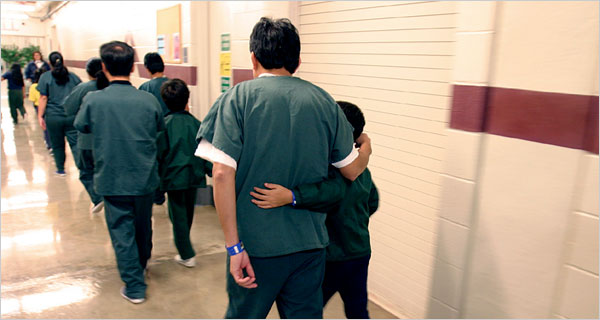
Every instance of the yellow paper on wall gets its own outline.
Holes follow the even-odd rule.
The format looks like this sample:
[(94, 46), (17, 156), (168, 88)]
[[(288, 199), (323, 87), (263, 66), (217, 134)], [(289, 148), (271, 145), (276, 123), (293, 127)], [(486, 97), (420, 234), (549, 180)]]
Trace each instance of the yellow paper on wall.
[(226, 52), (224, 53), (220, 53), (220, 75), (223, 77), (230, 77), (231, 75), (231, 52)]

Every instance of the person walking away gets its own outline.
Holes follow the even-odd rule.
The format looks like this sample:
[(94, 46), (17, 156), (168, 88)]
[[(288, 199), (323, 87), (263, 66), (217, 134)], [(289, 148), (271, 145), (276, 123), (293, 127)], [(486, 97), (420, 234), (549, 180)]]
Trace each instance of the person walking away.
[(49, 56), (50, 63), (52, 67), (51, 72), (46, 72), (42, 74), (38, 83), (37, 88), (41, 95), (39, 100), (38, 113), (38, 120), (42, 129), (47, 130), (49, 134), (56, 166), (56, 174), (63, 177), (67, 175), (64, 166), (65, 162), (65, 137), (69, 144), (74, 160), (78, 158), (77, 143), (77, 132), (73, 126), (73, 116), (67, 116), (63, 106), (64, 100), (81, 81), (79, 77), (73, 73), (68, 71), (61, 53), (54, 51)]
[[(92, 202), (90, 212), (93, 213), (99, 213), (103, 207), (103, 202), (102, 197), (95, 192), (93, 180), (94, 172), (94, 160), (92, 151), (93, 141), (93, 135), (78, 132), (77, 146), (79, 151), (79, 156), (76, 160), (76, 164), (80, 172), (79, 178), (89, 195)], [(67, 116), (76, 116), (80, 109), (84, 97), (90, 92), (103, 89), (107, 87), (109, 83), (102, 70), (102, 63), (100, 58), (90, 58), (86, 64), (86, 71), (90, 81), (77, 85), (66, 99), (64, 103), (64, 108)]]
[(83, 99), (83, 103), (75, 119), (74, 125), (80, 132), (93, 134), (94, 176), (94, 191), (104, 198), (104, 207), (106, 222), (115, 254), (120, 276), (125, 285), (120, 292), (122, 297), (132, 303), (137, 304), (145, 301), (147, 285), (144, 278), (144, 273), (151, 255), (152, 245), (152, 197), (159, 184), (156, 142), (158, 133), (164, 130), (164, 119), (160, 105), (154, 96), (132, 86), (129, 80), (134, 68), (134, 49), (124, 42), (112, 41), (101, 46), (100, 53), (104, 72), (111, 84), (106, 88), (88, 93)]
[(10, 71), (8, 71), (1, 76), (1, 81), (8, 80), (8, 87), (9, 105), (11, 116), (13, 120), (13, 124), (18, 124), (18, 116), (17, 109), (21, 114), (21, 115), (25, 120), (26, 114), (23, 102), (26, 96), (23, 75), (21, 71), (21, 64), (16, 63), (11, 66)]

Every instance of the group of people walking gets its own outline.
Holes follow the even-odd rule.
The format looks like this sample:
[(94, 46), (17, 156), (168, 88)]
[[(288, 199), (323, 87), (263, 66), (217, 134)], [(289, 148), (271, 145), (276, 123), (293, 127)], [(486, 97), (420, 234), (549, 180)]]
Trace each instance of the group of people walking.
[(261, 18), (250, 34), (250, 55), (255, 79), (238, 84), (221, 95), (201, 122), (189, 113), (189, 90), (184, 80), (164, 78), (164, 63), (157, 53), (146, 54), (144, 64), (153, 77), (137, 89), (129, 82), (134, 66), (134, 48), (123, 42), (113, 41), (100, 46), (100, 58), (91, 58), (85, 67), (90, 80), (84, 83), (65, 67), (62, 55), (56, 51), (50, 54), (51, 71), (41, 74), (37, 86), (39, 93), (38, 119), (41, 126), (48, 129), (58, 174), (64, 176), (64, 139), (70, 144), (83, 184), (92, 199), (92, 212), (99, 212), (103, 207), (121, 278), (125, 284), (120, 294), (133, 304), (143, 303), (147, 297), (145, 277), (152, 248), (152, 204), (164, 202), (165, 191), (178, 254), (174, 259), (186, 267), (195, 267), (195, 253), (190, 238), (197, 187), (206, 186), (206, 174), (213, 177), (215, 206), (224, 232), (228, 271), (226, 287), (229, 298), (226, 318), (265, 318), (275, 302), (281, 318), (322, 318), (324, 306), (335, 292), (340, 292), (348, 318), (367, 318), (367, 273), (371, 253), (368, 228), (369, 217), (377, 210), (379, 197), (367, 166), (371, 152), (370, 138), (363, 132), (365, 120), (360, 108), (350, 102), (336, 101), (324, 90), (293, 75), (300, 65), (300, 41), (297, 30), (289, 20)]

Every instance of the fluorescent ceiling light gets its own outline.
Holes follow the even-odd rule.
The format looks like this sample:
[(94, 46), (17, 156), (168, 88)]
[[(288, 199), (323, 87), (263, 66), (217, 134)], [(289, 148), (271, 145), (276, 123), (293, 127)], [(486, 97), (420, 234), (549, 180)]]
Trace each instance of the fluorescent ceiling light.
[(35, 11), (35, 7), (30, 5), (9, 4), (8, 4), (3, 4), (2, 6), (2, 10), (11, 11), (30, 12)]
[(2, 13), (1, 16), (2, 19), (18, 19), (25, 20), (31, 18), (27, 15), (22, 13)]

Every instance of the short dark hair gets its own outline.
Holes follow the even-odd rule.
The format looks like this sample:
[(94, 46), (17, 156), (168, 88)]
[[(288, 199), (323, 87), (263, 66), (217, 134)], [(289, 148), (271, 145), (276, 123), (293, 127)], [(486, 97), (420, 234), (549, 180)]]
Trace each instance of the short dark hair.
[(344, 113), (347, 119), (353, 127), (353, 135), (355, 140), (362, 134), (365, 124), (365, 119), (363, 114), (359, 107), (352, 103), (344, 101), (336, 101)]
[(163, 83), (161, 87), (161, 96), (163, 100), (169, 109), (171, 111), (175, 112), (184, 110), (188, 102), (189, 98), (190, 92), (186, 84), (183, 80), (174, 78), (176, 79), (171, 79)]
[(162, 58), (159, 53), (154, 52), (150, 52), (145, 55), (144, 60), (144, 65), (152, 75), (158, 72), (163, 72), (164, 70), (164, 63)]
[(112, 41), (101, 45), (100, 52), (101, 59), (111, 76), (129, 76), (131, 72), (134, 62), (134, 49), (125, 42), (117, 41)]
[(254, 27), (250, 36), (250, 50), (265, 69), (276, 69), (284, 67), (289, 72), (293, 74), (299, 66), (300, 50), (300, 40), (296, 27), (286, 18), (274, 20), (263, 16)]

